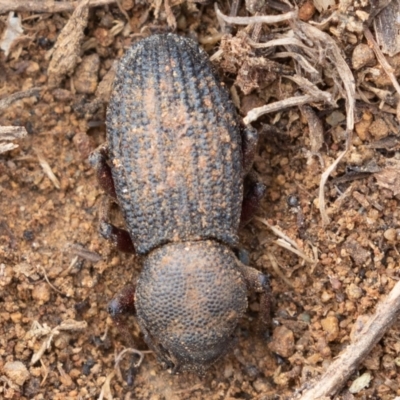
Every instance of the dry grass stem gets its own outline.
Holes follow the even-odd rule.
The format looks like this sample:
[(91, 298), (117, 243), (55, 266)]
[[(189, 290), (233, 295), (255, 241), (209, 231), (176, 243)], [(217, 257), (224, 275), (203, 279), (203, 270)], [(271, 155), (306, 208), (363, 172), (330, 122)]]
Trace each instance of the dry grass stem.
[(288, 57), (292, 58), (299, 63), (299, 64), (305, 71), (311, 75), (315, 75), (316, 76), (318, 75), (318, 71), (309, 63), (305, 57), (298, 53), (292, 52), (278, 52), (280, 53), (276, 53), (270, 58), (274, 59), (279, 58), (288, 58)]
[(297, 246), (296, 242), (289, 237), (278, 228), (277, 227), (270, 224), (269, 223), (266, 219), (259, 217), (254, 217), (254, 220), (256, 220), (260, 222), (266, 226), (277, 236), (283, 239), (287, 242), (291, 244), (292, 246), (297, 248)]
[(320, 90), (315, 84), (311, 82), (306, 78), (297, 74), (292, 76), (285, 76), (285, 78), (291, 80), (297, 84), (301, 89), (301, 90), (314, 97), (319, 99), (325, 103), (329, 104), (332, 107), (337, 107), (336, 103), (333, 98), (332, 94), (326, 91)]
[(386, 73), (389, 77), (394, 87), (400, 96), (400, 86), (394, 74), (394, 68), (389, 64), (384, 55), (380, 49), (368, 27), (364, 27), (364, 34), (369, 44), (372, 48), (379, 62)]
[[(66, 1), (53, 1), (49, 0), (45, 1), (29, 0), (0, 0), (0, 15), (11, 11), (22, 12), (47, 13), (73, 12), (80, 2), (77, 1), (70, 2)], [(116, 0), (91, 0), (89, 3), (89, 7), (97, 7), (111, 4), (116, 3)]]
[(27, 135), (27, 131), (24, 127), (12, 126), (0, 126), (0, 154), (1, 154), (19, 147), (16, 143), (4, 143), (7, 141), (11, 141), (23, 138)]
[(315, 261), (308, 257), (299, 247), (295, 241), (290, 238), (278, 228), (268, 223), (264, 218), (256, 217), (254, 219), (260, 222), (266, 226), (276, 235), (280, 237), (280, 239), (276, 240), (274, 243), (294, 253), (302, 258), (307, 262), (311, 263), (315, 263)]
[(275, 256), (270, 252), (267, 253), (267, 254), (270, 261), (272, 267), (277, 276), (290, 287), (293, 287), (293, 285), (291, 281), (286, 277), (279, 266)]
[(325, 197), (324, 188), (327, 181), (331, 173), (334, 171), (338, 164), (340, 162), (347, 152), (347, 150), (346, 150), (342, 152), (341, 152), (334, 162), (325, 170), (321, 176), (319, 190), (319, 199), (318, 197), (319, 204), (319, 208), (323, 225), (326, 225), (330, 223), (330, 220), (327, 214), (326, 210)]
[(20, 91), (7, 96), (1, 99), (0, 100), (0, 111), (4, 110), (9, 107), (12, 103), (21, 99), (39, 95), (41, 89), (37, 87), (35, 87), (24, 91)]
[(74, 244), (69, 244), (65, 247), (65, 251), (89, 261), (93, 263), (96, 263), (102, 260), (102, 256), (99, 254), (95, 252), (89, 250), (82, 246), (82, 245), (76, 243)]
[(400, 282), (397, 282), (387, 297), (377, 306), (375, 314), (368, 318), (361, 331), (357, 333), (353, 343), (349, 344), (345, 350), (338, 356), (314, 386), (302, 395), (299, 400), (313, 400), (324, 397), (331, 398), (343, 387), (361, 362), (365, 359), (372, 349), (396, 320), (400, 312)]
[(52, 329), (45, 324), (42, 326), (36, 321), (34, 321), (32, 328), (28, 333), (33, 337), (47, 336), (46, 340), (42, 344), (39, 350), (35, 353), (32, 356), (30, 364), (33, 365), (38, 361), (39, 361), (45, 352), (50, 346), (54, 337), (60, 334), (61, 331), (77, 331), (86, 329), (87, 325), (86, 321), (65, 320), (59, 325)]
[(50, 166), (43, 156), (41, 152), (38, 148), (33, 148), (33, 149), (36, 154), (39, 161), (39, 163), (45, 173), (53, 184), (57, 189), (60, 189), (60, 183), (58, 179), (53, 172)]
[(45, 270), (44, 267), (40, 267), (44, 276), (45, 279), (48, 285), (55, 291), (59, 293), (68, 297), (69, 296), (58, 289), (50, 282), (48, 278)]
[(27, 134), (25, 127), (19, 126), (0, 126), (0, 140), (4, 140), (9, 141), (24, 138)]
[(318, 117), (314, 110), (308, 105), (300, 106), (300, 110), (304, 117), (306, 118), (309, 129), (310, 142), (311, 152), (313, 154), (317, 154), (323, 146), (324, 140), (324, 130), (322, 121)]
[(223, 23), (238, 25), (245, 25), (262, 23), (269, 24), (274, 24), (280, 22), (289, 20), (297, 17), (297, 11), (291, 11), (284, 14), (278, 15), (273, 15), (269, 16), (263, 15), (247, 17), (238, 17), (228, 16), (222, 13), (218, 7), (217, 3), (215, 3), (215, 9), (218, 20), (224, 22), (220, 25), (224, 25)]
[(349, 149), (352, 141), (352, 135), (354, 127), (355, 87), (355, 83), (353, 75), (350, 69), (342, 55), (340, 50), (335, 41), (329, 35), (310, 25), (297, 20), (295, 24), (299, 30), (305, 34), (310, 39), (317, 43), (320, 49), (324, 49), (325, 56), (333, 65), (342, 81), (345, 90), (346, 100), (346, 110), (347, 114), (346, 125), (347, 131), (346, 150), (340, 154), (337, 158), (324, 172), (321, 176), (319, 191), (319, 207), (323, 224), (327, 225), (330, 221), (326, 211), (324, 191), (324, 187), (330, 175), (335, 169), (346, 153)]
[(292, 247), (288, 242), (282, 239), (277, 239), (277, 240), (273, 242), (281, 247), (286, 249), (290, 251), (303, 259), (307, 262), (313, 264), (316, 262), (310, 258), (297, 246), (295, 247), (297, 248)]
[(114, 398), (112, 394), (110, 385), (111, 381), (115, 375), (116, 373), (114, 369), (106, 378), (101, 389), (100, 396), (99, 394), (98, 400), (102, 400), (105, 398), (107, 398), (109, 400), (113, 400), (113, 398)]
[(273, 39), (265, 43), (260, 43), (256, 42), (249, 38), (248, 42), (253, 48), (257, 48), (257, 49), (273, 47), (282, 46), (296, 46), (302, 48), (307, 48), (308, 50), (308, 46), (307, 46), (298, 39), (294, 37), (287, 37), (283, 38)]
[(351, 136), (354, 126), (354, 115), (355, 93), (355, 82), (354, 77), (339, 48), (335, 41), (329, 35), (310, 25), (297, 20), (295, 24), (310, 39), (318, 42), (320, 50), (326, 52), (326, 57), (329, 58), (334, 67), (341, 79), (345, 88), (346, 94), (346, 102), (347, 120), (346, 122), (350, 140), (351, 140)]
[(119, 364), (122, 360), (126, 354), (134, 354), (139, 356), (139, 360), (135, 364), (136, 368), (140, 366), (143, 361), (145, 353), (150, 353), (150, 351), (143, 352), (132, 348), (126, 348), (119, 353), (116, 358), (115, 363), (114, 370), (107, 376), (105, 381), (102, 387), (98, 400), (101, 400), (105, 398), (111, 400), (115, 397), (113, 397), (110, 384), (115, 375), (120, 375)]
[(268, 113), (275, 112), (291, 107), (298, 106), (315, 102), (322, 101), (323, 97), (320, 96), (318, 97), (306, 94), (308, 95), (297, 96), (290, 98), (282, 100), (263, 106), (255, 108), (249, 111), (243, 121), (247, 125), (255, 121), (260, 117)]
[(144, 352), (131, 348), (126, 348), (120, 352), (116, 358), (115, 363), (115, 368), (118, 368), (120, 363), (126, 354), (134, 354), (139, 356), (139, 360), (135, 363), (135, 367), (139, 367), (143, 361), (144, 357)]

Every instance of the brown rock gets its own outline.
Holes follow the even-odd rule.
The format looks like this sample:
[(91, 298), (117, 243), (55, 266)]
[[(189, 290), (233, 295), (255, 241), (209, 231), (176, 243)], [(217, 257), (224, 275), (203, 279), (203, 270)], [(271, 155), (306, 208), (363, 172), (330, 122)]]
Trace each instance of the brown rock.
[(362, 44), (357, 45), (354, 50), (352, 56), (352, 64), (354, 69), (357, 70), (365, 66), (372, 66), (376, 64), (375, 54), (374, 53), (372, 49), (366, 44), (360, 43)]
[(18, 361), (15, 361), (11, 362), (7, 362), (4, 367), (4, 372), (7, 377), (16, 384), (20, 386), (22, 386), (25, 382), (30, 376), (30, 374), (28, 370), (22, 362)]
[(361, 265), (366, 263), (370, 260), (371, 256), (370, 251), (361, 246), (356, 240), (352, 238), (348, 238), (344, 244), (343, 247), (351, 258), (352, 258), (357, 265)]
[(387, 136), (389, 132), (389, 129), (386, 123), (381, 119), (378, 119), (373, 122), (369, 128), (369, 133), (373, 136), (378, 139), (381, 139)]
[(97, 40), (101, 46), (106, 47), (110, 46), (113, 43), (114, 37), (110, 32), (110, 31), (104, 28), (97, 28), (94, 33), (94, 35)]
[(34, 286), (34, 287), (32, 291), (32, 297), (37, 303), (41, 305), (46, 303), (50, 300), (50, 296), (51, 294), (49, 285), (45, 282), (41, 282)]
[(349, 299), (354, 300), (356, 300), (361, 298), (363, 294), (363, 290), (358, 286), (356, 284), (352, 283), (353, 284), (350, 284), (346, 290), (347, 296), (348, 294)]
[(338, 319), (334, 316), (327, 316), (326, 318), (321, 321), (321, 324), (323, 329), (326, 333), (326, 340), (329, 342), (333, 341), (338, 337), (339, 331), (339, 324)]
[(97, 54), (93, 54), (84, 58), (83, 58), (82, 62), (77, 69), (74, 75), (74, 83), (77, 93), (91, 94), (95, 92), (97, 87), (98, 81), (98, 74), (100, 63), (100, 59)]
[(316, 9), (312, 1), (307, 1), (300, 7), (298, 15), (299, 19), (303, 21), (307, 21), (311, 19), (315, 13)]
[(355, 124), (355, 129), (357, 134), (362, 141), (368, 140), (369, 138), (368, 130), (372, 123), (372, 121), (373, 117), (371, 113), (367, 112), (366, 112), (362, 115), (362, 119), (359, 122)]
[(294, 352), (294, 336), (292, 331), (288, 329), (284, 326), (280, 326), (274, 329), (272, 340), (268, 345), (269, 349), (275, 353), (279, 354), (281, 356), (286, 358), (291, 356)]
[(396, 241), (397, 235), (397, 233), (395, 229), (393, 228), (389, 228), (384, 232), (384, 236), (387, 241), (392, 242)]

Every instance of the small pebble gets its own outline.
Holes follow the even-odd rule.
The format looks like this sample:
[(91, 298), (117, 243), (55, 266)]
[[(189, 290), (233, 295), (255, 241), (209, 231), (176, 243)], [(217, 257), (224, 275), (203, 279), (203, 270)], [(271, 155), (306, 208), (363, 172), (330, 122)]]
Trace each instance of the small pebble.
[(103, 28), (100, 27), (95, 30), (94, 35), (97, 40), (101, 46), (107, 47), (111, 45), (113, 43), (114, 37), (111, 33), (110, 30)]
[(273, 334), (272, 341), (268, 345), (269, 349), (273, 352), (285, 358), (290, 357), (293, 353), (295, 349), (294, 346), (294, 336), (293, 332), (284, 326), (280, 326), (275, 328)]
[(326, 121), (329, 125), (334, 126), (336, 126), (345, 121), (346, 117), (344, 114), (338, 111), (333, 111), (326, 119)]
[(12, 362), (8, 362), (5, 364), (3, 369), (6, 376), (17, 385), (22, 386), (25, 382), (30, 376), (30, 374), (28, 370), (24, 364), (22, 362), (18, 361), (14, 361)]
[(92, 142), (91, 138), (84, 132), (79, 132), (74, 135), (73, 139), (73, 143), (80, 154), (80, 155), (83, 160), (87, 160), (91, 152), (94, 150), (95, 146)]
[(312, 1), (306, 1), (300, 8), (298, 14), (299, 19), (303, 21), (307, 21), (311, 19), (315, 13), (316, 11), (316, 9)]
[(27, 75), (32, 75), (39, 71), (40, 69), (39, 64), (33, 61), (30, 61), (28, 66), (25, 71)]
[(270, 386), (266, 379), (262, 378), (258, 378), (253, 382), (253, 386), (255, 390), (259, 393), (263, 393), (267, 392), (270, 388)]
[(391, 228), (390, 228), (386, 230), (383, 235), (384, 235), (385, 239), (389, 241), (390, 242), (395, 242), (397, 237), (397, 233), (395, 229)]
[(233, 367), (231, 363), (227, 363), (225, 366), (224, 373), (224, 377), (227, 379), (231, 377), (232, 377), (233, 373)]
[(367, 112), (365, 112), (362, 116), (361, 120), (355, 124), (355, 130), (358, 136), (361, 140), (361, 141), (365, 141), (369, 139), (369, 137), (368, 130), (372, 123), (373, 117), (371, 113)]
[(378, 119), (373, 122), (369, 128), (369, 133), (377, 139), (381, 139), (385, 137), (389, 134), (389, 129), (386, 123), (381, 119)]
[(372, 49), (366, 44), (358, 44), (353, 51), (352, 58), (352, 64), (354, 69), (357, 70), (365, 66), (372, 66), (376, 64), (375, 55)]
[(363, 389), (369, 386), (370, 382), (372, 378), (370, 372), (365, 372), (364, 374), (359, 377), (354, 381), (353, 382), (349, 389), (350, 394), (351, 393), (358, 393)]
[(89, 94), (93, 94), (96, 90), (98, 82), (98, 74), (100, 63), (100, 59), (98, 54), (93, 54), (83, 58), (82, 63), (78, 67), (74, 76), (74, 85), (77, 93)]
[(327, 333), (326, 340), (329, 342), (333, 341), (338, 337), (339, 331), (339, 324), (338, 319), (334, 316), (327, 316), (326, 318), (321, 321), (321, 323), (323, 330)]
[(349, 299), (356, 300), (362, 297), (363, 293), (362, 289), (358, 286), (356, 284), (352, 283), (353, 284), (350, 284), (346, 290), (347, 296), (348, 294)]
[(41, 282), (34, 286), (33, 290), (32, 291), (32, 298), (40, 305), (42, 305), (46, 303), (50, 300), (50, 297), (51, 293), (49, 285), (45, 282)]

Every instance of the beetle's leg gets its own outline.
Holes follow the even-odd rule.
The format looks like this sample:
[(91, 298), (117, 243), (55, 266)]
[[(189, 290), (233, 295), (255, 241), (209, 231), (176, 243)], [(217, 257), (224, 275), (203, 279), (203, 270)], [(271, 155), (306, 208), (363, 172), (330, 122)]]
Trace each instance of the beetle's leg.
[(259, 207), (261, 200), (264, 196), (266, 191), (266, 187), (263, 183), (251, 181), (249, 188), (243, 199), (241, 215), (240, 222), (241, 227), (245, 226), (253, 217), (255, 213)]
[(105, 196), (100, 206), (99, 217), (99, 232), (102, 237), (110, 241), (113, 247), (122, 252), (134, 254), (136, 253), (133, 243), (129, 234), (126, 230), (119, 228), (108, 222), (109, 217), (110, 199)]
[[(135, 343), (132, 335), (126, 322), (126, 313), (135, 314), (135, 309), (134, 305), (135, 287), (133, 284), (129, 284), (124, 287), (121, 290), (108, 304), (108, 311), (115, 325), (129, 348), (135, 348)], [(136, 364), (137, 360), (136, 355), (133, 354), (130, 366), (128, 370), (127, 382), (129, 386), (132, 386), (134, 377), (138, 368)]]
[(260, 316), (261, 320), (264, 324), (269, 325), (271, 321), (271, 311), (273, 303), (272, 299), (272, 295), (268, 276), (262, 273), (256, 269), (245, 265), (238, 261), (238, 265), (243, 277), (245, 279), (248, 290), (256, 293), (260, 293)]
[(107, 164), (108, 154), (108, 148), (107, 144), (103, 144), (91, 153), (89, 157), (89, 161), (91, 165), (96, 171), (97, 179), (101, 188), (110, 196), (115, 199), (116, 195), (114, 183), (111, 172), (111, 167)]
[(101, 219), (99, 227), (100, 234), (106, 239), (110, 241), (113, 246), (118, 250), (122, 252), (134, 254), (135, 253), (135, 249), (128, 231), (117, 227)]
[(246, 126), (242, 131), (242, 143), (243, 165), (243, 170), (245, 175), (249, 173), (253, 164), (257, 148), (258, 140), (258, 131), (250, 126)]
[(131, 313), (135, 313), (134, 301), (135, 291), (135, 286), (131, 284), (128, 284), (119, 291), (109, 303), (108, 306), (108, 311), (114, 323), (122, 335), (128, 342), (129, 347), (134, 347), (134, 342), (131, 334), (126, 324), (126, 316), (123, 314)]

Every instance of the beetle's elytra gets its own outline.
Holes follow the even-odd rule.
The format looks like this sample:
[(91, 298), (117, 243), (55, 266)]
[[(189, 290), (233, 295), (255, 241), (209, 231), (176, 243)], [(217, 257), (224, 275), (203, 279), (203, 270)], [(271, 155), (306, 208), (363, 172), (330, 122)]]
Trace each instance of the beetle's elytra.
[[(113, 238), (118, 247), (133, 250), (143, 257), (143, 268), (138, 280), (134, 300), (138, 320), (146, 341), (161, 361), (169, 367), (201, 371), (225, 353), (231, 343), (236, 326), (247, 308), (247, 285), (259, 291), (266, 290), (266, 279), (261, 273), (238, 263), (233, 250), (237, 245), (243, 198), (244, 157), (254, 145), (248, 142), (251, 135), (243, 136), (235, 109), (226, 90), (219, 82), (206, 54), (194, 41), (171, 34), (152, 36), (137, 43), (123, 57), (118, 67), (107, 115), (107, 136), (108, 148), (94, 154), (91, 159), (96, 165), (103, 185), (118, 201), (126, 221), (127, 233), (103, 221), (103, 235)], [(125, 308), (127, 299), (117, 299)], [(262, 184), (258, 189), (258, 196), (263, 190)], [(107, 153), (109, 164), (104, 160)], [(114, 313), (119, 314), (118, 306)]]

